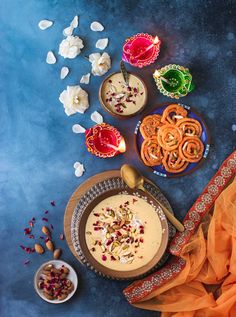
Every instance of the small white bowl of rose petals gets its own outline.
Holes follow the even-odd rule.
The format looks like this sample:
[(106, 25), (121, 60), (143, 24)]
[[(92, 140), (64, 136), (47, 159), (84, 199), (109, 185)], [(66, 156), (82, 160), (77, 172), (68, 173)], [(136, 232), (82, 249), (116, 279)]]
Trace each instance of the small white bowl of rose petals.
[(34, 286), (37, 293), (42, 299), (50, 303), (57, 304), (65, 302), (69, 300), (74, 294), (77, 288), (78, 284), (78, 280), (77, 275), (74, 269), (70, 265), (63, 261), (59, 260), (52, 260), (41, 265), (35, 275), (34, 280)]

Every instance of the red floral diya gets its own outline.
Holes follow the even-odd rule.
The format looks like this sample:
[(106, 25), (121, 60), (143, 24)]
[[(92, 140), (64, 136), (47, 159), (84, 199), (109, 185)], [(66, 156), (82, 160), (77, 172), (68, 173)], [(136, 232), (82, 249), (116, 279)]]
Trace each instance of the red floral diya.
[(159, 54), (161, 41), (160, 40), (157, 36), (155, 38), (148, 34), (140, 33), (133, 36), (126, 40), (123, 49), (122, 59), (126, 62), (127, 62), (136, 67), (142, 68), (143, 67), (149, 65), (155, 61)]
[(125, 141), (118, 130), (112, 126), (103, 122), (102, 124), (98, 124), (91, 128), (86, 130), (85, 134), (86, 140), (86, 145), (89, 152), (101, 158), (106, 158), (113, 157), (117, 155), (126, 151), (126, 146)]

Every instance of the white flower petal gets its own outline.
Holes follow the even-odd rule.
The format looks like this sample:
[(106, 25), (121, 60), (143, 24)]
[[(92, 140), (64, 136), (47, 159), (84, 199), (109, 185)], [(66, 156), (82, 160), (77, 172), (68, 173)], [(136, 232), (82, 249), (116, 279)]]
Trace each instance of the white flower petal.
[(98, 124), (104, 123), (103, 122), (103, 118), (101, 114), (99, 112), (95, 111), (91, 114), (91, 120)]
[(76, 15), (73, 19), (70, 25), (73, 29), (78, 27), (78, 16)]
[(61, 68), (60, 77), (62, 79), (64, 79), (69, 73), (69, 68), (65, 66)]
[(107, 47), (108, 43), (108, 38), (102, 38), (104, 39), (99, 39), (96, 43), (95, 47), (96, 45), (96, 49), (97, 48), (101, 50), (103, 50)]
[(88, 73), (84, 75), (81, 77), (80, 83), (87, 84), (89, 84), (90, 78), (90, 73)]
[(81, 177), (83, 174), (85, 170), (83, 164), (82, 164), (79, 162), (75, 162), (74, 166), (75, 170), (75, 174), (77, 177)]
[(71, 36), (73, 32), (74, 29), (72, 29), (74, 28), (70, 26), (66, 28), (63, 30), (63, 35), (66, 36)]
[(99, 31), (103, 31), (104, 30), (104, 26), (100, 23), (96, 21), (95, 21), (91, 23), (90, 28), (91, 30), (96, 32)]
[(56, 62), (56, 58), (53, 52), (51, 51), (50, 50), (47, 54), (46, 61), (48, 64), (55, 64)]
[(49, 20), (48, 20), (44, 19), (46, 20), (42, 20), (38, 23), (38, 27), (42, 30), (45, 30), (53, 25), (53, 22)]
[(72, 131), (77, 134), (84, 133), (86, 130), (84, 127), (79, 124), (74, 124), (72, 127)]

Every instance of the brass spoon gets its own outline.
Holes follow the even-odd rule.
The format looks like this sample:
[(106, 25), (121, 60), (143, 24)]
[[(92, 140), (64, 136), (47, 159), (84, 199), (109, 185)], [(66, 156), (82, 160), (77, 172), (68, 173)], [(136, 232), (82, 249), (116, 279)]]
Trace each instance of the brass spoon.
[[(139, 173), (135, 168), (127, 164), (123, 164), (120, 171), (121, 172), (121, 176), (125, 183), (127, 184), (129, 188), (134, 189), (139, 189), (145, 192), (147, 192), (147, 191), (144, 186), (144, 177), (141, 175)], [(168, 220), (173, 224), (178, 231), (182, 232), (184, 231), (184, 227), (182, 223), (176, 218), (174, 216), (166, 207), (149, 192), (147, 193), (159, 204)]]

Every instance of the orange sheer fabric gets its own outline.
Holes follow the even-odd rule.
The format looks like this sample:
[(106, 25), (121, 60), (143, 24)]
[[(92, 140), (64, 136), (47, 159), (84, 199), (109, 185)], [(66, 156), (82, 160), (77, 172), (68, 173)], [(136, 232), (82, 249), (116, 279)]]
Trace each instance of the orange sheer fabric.
[(162, 317), (236, 317), (236, 177), (233, 182), (223, 191), (216, 201), (212, 215), (208, 214), (204, 219), (197, 231), (190, 241), (184, 248), (181, 255), (186, 261), (186, 265), (182, 272), (173, 280), (165, 284), (141, 301), (132, 305), (138, 307), (162, 312)]

